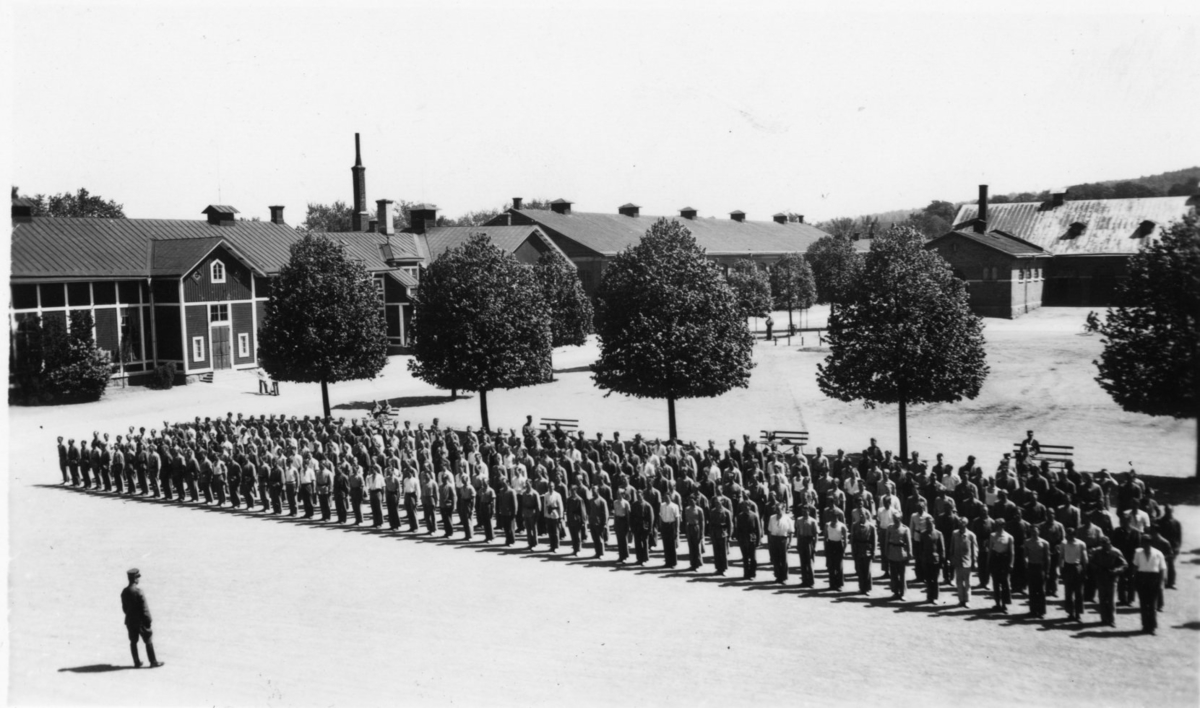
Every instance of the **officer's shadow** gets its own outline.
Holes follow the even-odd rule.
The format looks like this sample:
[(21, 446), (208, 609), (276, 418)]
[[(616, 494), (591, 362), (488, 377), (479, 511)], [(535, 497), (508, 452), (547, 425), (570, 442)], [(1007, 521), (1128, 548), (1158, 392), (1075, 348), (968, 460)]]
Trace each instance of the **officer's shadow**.
[(84, 673), (98, 673), (136, 669), (132, 666), (120, 666), (109, 664), (94, 664), (91, 665), (58, 669), (59, 672)]

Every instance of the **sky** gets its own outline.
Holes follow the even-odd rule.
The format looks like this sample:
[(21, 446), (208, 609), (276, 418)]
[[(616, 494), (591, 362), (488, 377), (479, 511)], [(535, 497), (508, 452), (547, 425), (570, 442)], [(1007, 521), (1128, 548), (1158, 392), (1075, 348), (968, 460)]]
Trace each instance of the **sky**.
[(569, 199), (578, 211), (612, 212), (631, 201), (646, 214), (674, 214), (685, 205), (721, 219), (737, 208), (758, 220), (784, 210), (803, 214), (811, 221), (973, 198), (982, 182), (995, 194), (1146, 175), (1200, 164), (1200, 133), (1195, 129), (1200, 81), (1200, 15), (1191, 5), (1068, 3), (1048, 12), (1035, 3), (1007, 3), (1003, 12), (980, 13), (963, 4), (924, 3), (902, 13), (887, 6), (724, 3), (424, 3), (316, 8), (280, 3), (82, 3), (54, 5), (13, 2), (5, 8), (11, 51), (9, 178), (25, 194), (87, 190), (122, 203), (129, 217), (198, 219), (207, 204), (231, 204), (245, 217), (269, 218), (268, 205), (283, 204), (289, 224), (301, 222), (308, 202), (350, 201), (355, 132), (361, 132), (368, 198), (435, 202), (446, 216), (505, 205), (512, 197)]

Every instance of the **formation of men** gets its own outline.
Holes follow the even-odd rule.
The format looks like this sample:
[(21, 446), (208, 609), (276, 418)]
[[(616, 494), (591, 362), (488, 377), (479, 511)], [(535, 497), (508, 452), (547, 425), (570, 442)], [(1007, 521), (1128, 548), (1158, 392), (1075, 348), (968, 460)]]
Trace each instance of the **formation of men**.
[(849, 555), (858, 593), (872, 594), (876, 561), (894, 599), (907, 597), (910, 569), (927, 602), (938, 603), (943, 585), (952, 587), (960, 606), (969, 606), (973, 590), (991, 586), (995, 610), (1006, 613), (1015, 595), (1025, 594), (1030, 615), (1041, 618), (1062, 585), (1062, 606), (1069, 619), (1082, 621), (1086, 603), (1095, 603), (1102, 624), (1115, 625), (1115, 607), (1140, 600), (1143, 630), (1153, 634), (1166, 589), (1174, 587), (1174, 561), (1180, 550), (1181, 530), (1169, 506), (1160, 506), (1133, 470), (1119, 483), (1105, 472), (1093, 475), (1039, 461), (1035, 440), (986, 476), (973, 457), (957, 468), (938, 457), (931, 466), (915, 452), (906, 461), (880, 449), (875, 440), (857, 456), (810, 454), (744, 439), (723, 449), (643, 439), (535, 429), (529, 421), (520, 431), (455, 431), (388, 421), (235, 416), (219, 417), (115, 436), (95, 432), (90, 443), (59, 439), (58, 454), (64, 484), (125, 494), (245, 509), (294, 516), (361, 525), (368, 504), (372, 526), (473, 540), (477, 530), (486, 544), (500, 536), (511, 547), (520, 536), (531, 551), (545, 542), (553, 553), (565, 542), (576, 556), (589, 544), (595, 558), (605, 558), (614, 542), (617, 562), (645, 565), (659, 545), (664, 566), (676, 568), (682, 539), (689, 571), (699, 571), (710, 559), (718, 576), (727, 574), (731, 543), (739, 547), (743, 578), (757, 578), (757, 551), (765, 540), (775, 582), (787, 583), (791, 569), (790, 550), (794, 540), (801, 587), (814, 587), (817, 552), (823, 554), (829, 588), (842, 591), (847, 578), (843, 562)]

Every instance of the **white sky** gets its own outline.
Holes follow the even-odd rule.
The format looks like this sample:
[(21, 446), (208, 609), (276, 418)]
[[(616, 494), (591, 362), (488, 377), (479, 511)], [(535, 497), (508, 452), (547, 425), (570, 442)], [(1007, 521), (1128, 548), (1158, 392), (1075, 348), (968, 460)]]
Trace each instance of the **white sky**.
[(632, 4), (612, 6), (526, 2), (503, 8), (481, 3), (316, 9), (277, 4), (81, 4), (50, 8), (25, 2), (8, 5), (12, 77), (11, 181), (27, 194), (86, 189), (122, 203), (130, 217), (197, 218), (208, 203), (231, 203), (246, 216), (269, 217), (268, 204), (284, 204), (289, 223), (301, 222), (307, 201), (350, 200), (354, 132), (362, 132), (368, 197), (434, 202), (448, 215), (500, 205), (513, 196), (572, 199), (581, 211), (611, 211), (631, 200), (650, 214), (673, 214), (686, 204), (722, 218), (736, 208), (759, 220), (784, 209), (804, 213), (810, 221), (972, 197), (981, 182), (998, 193), (1144, 175), (1200, 164), (1198, 109), (1200, 22), (1193, 6), (1144, 2), (1123, 6), (1146, 14), (1123, 14), (1093, 3), (1072, 4), (1053, 14), (1026, 3), (1031, 13), (971, 14), (961, 4), (923, 5), (927, 12), (804, 12), (783, 4)]

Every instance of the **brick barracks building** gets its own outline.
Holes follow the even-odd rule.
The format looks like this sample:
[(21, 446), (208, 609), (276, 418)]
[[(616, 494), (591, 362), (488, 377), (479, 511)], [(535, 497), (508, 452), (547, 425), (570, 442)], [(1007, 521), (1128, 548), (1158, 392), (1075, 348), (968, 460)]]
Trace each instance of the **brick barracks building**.
[(1144, 244), (1162, 236), (1162, 230), (1195, 210), (1199, 198), (1192, 196), (1066, 201), (1065, 192), (1055, 193), (1047, 202), (988, 204), (987, 185), (980, 185), (978, 204), (961, 205), (952, 231), (929, 242), (926, 246), (942, 255), (968, 285), (972, 310), (983, 316), (1013, 318), (1042, 306), (1104, 307), (1116, 304), (1118, 286), (1126, 276), (1129, 258)]

